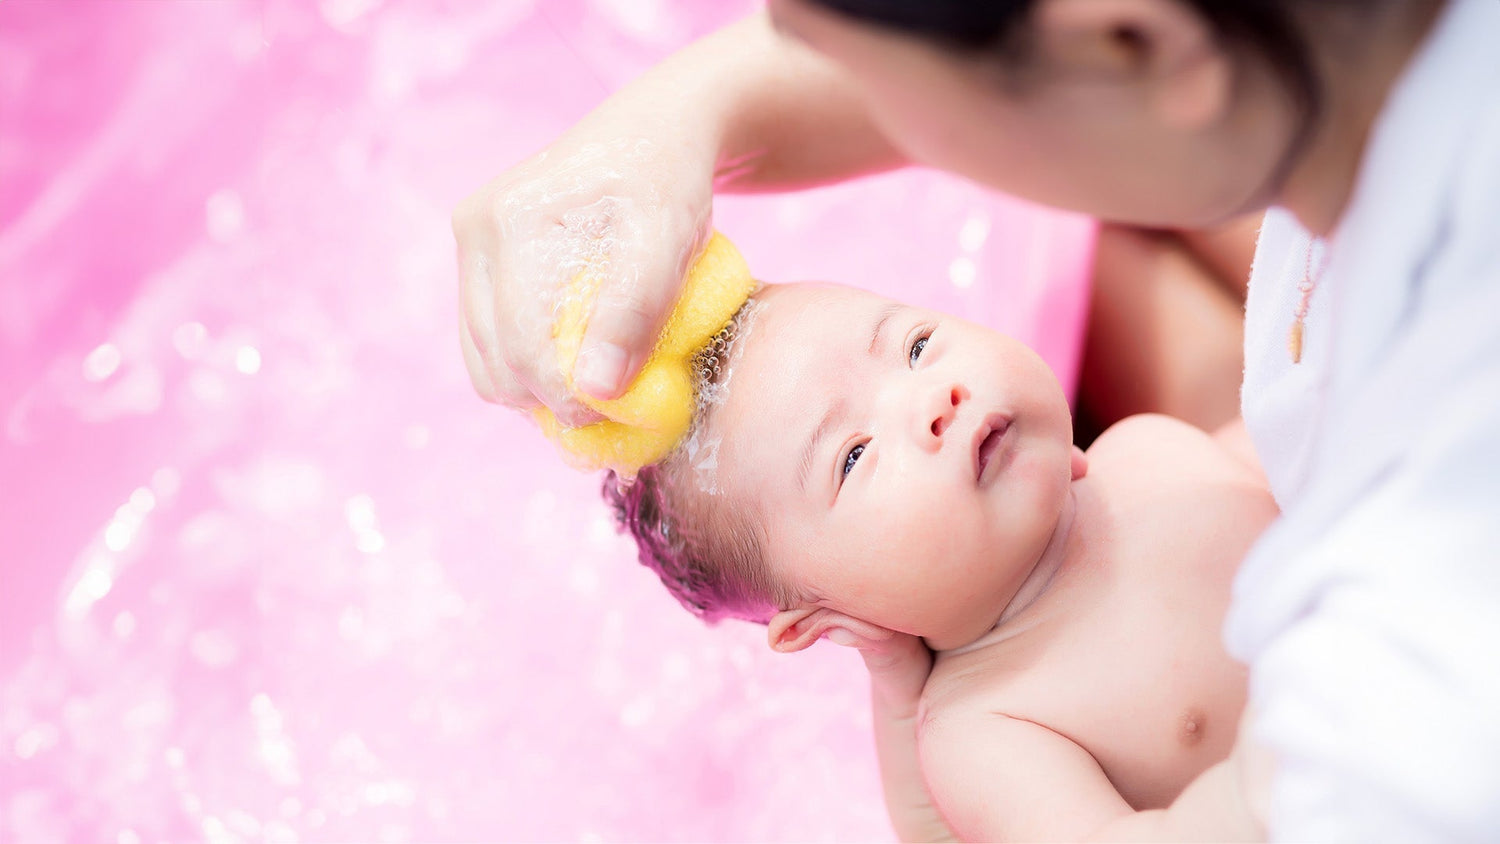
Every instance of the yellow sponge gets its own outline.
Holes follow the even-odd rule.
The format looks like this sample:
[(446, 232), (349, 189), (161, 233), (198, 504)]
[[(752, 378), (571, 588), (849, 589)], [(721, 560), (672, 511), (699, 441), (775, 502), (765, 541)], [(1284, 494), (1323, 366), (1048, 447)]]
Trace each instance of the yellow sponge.
[[(533, 412), (545, 435), (557, 443), (570, 463), (582, 469), (608, 468), (632, 477), (640, 467), (662, 460), (688, 432), (695, 406), (691, 360), (729, 321), (753, 291), (756, 285), (743, 258), (729, 240), (716, 232), (689, 271), (683, 291), (658, 340), (655, 349), (628, 390), (617, 399), (604, 401), (580, 394), (579, 399), (608, 418), (581, 428), (565, 428), (545, 406)], [(559, 364), (569, 387), (592, 303), (590, 279), (579, 276), (562, 305), (553, 330)]]

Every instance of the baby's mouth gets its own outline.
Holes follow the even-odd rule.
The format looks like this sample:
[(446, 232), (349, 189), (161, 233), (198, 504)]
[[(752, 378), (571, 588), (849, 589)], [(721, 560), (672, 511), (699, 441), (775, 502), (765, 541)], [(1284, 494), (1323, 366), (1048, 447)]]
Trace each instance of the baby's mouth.
[(974, 457), (976, 480), (983, 481), (986, 470), (992, 459), (999, 450), (1010, 427), (1010, 419), (997, 414), (992, 414), (984, 419), (975, 434)]

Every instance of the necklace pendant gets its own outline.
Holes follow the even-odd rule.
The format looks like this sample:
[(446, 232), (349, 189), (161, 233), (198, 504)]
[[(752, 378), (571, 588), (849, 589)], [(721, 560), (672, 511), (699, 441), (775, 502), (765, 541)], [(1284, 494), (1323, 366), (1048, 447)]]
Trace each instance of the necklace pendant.
[[(1320, 242), (1316, 239), (1309, 242), (1306, 254), (1306, 263), (1301, 283), (1296, 287), (1301, 294), (1300, 301), (1294, 312), (1294, 321), (1288, 337), (1288, 349), (1292, 364), (1300, 364), (1303, 349), (1304, 329), (1304, 322), (1309, 310), (1312, 296), (1326, 266), (1326, 255), (1316, 248)], [(1315, 251), (1320, 252), (1320, 263), (1315, 273), (1313, 267), (1313, 255)]]

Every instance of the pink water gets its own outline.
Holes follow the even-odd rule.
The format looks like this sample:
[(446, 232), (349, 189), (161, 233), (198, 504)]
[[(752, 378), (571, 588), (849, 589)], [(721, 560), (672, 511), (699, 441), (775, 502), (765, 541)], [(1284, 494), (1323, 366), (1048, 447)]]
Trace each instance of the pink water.
[[(447, 212), (471, 188), (535, 149), (652, 61), (755, 4), (683, 0), (391, 2), (376, 0), (0, 2), (0, 822), (3, 841), (889, 840), (870, 740), (864, 679), (857, 655), (825, 644), (795, 658), (772, 655), (757, 626), (702, 627), (674, 603), (611, 528), (591, 478), (562, 468), (522, 418), (480, 403), (470, 392), (455, 337), (457, 292)], [(805, 195), (721, 200), (715, 217), (764, 279), (835, 278), (967, 314), (1029, 340), (1071, 382), (1081, 318), (1089, 223), (991, 196), (948, 177), (913, 171)]]

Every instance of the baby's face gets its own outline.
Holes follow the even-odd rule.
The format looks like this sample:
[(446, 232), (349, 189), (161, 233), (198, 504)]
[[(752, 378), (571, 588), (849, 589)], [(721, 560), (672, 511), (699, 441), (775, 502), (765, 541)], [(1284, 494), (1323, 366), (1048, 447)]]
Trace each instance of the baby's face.
[(759, 295), (762, 305), (733, 365), (732, 382), (706, 433), (720, 437), (718, 480), (733, 501), (757, 507), (771, 571), (808, 600), (882, 626), (924, 636), (938, 648), (960, 645), (989, 629), (1029, 573), (1055, 530), (1071, 476), (1071, 422), (1065, 397), (1050, 370), (1030, 348), (995, 332), (949, 316), (905, 306), (844, 286), (802, 284), (770, 286)]

